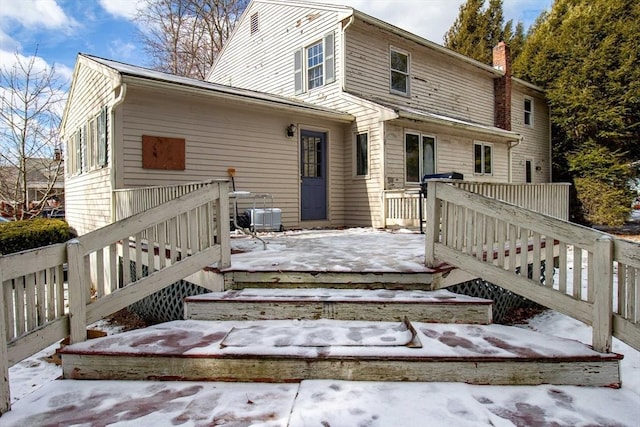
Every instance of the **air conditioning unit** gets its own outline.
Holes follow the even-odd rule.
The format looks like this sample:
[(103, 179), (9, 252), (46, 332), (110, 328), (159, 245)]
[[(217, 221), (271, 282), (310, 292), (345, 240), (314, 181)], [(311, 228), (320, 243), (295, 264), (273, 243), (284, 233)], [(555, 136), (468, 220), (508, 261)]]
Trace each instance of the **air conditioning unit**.
[(283, 231), (283, 226), (281, 220), (281, 209), (277, 208), (266, 208), (264, 209), (250, 209), (246, 211), (251, 220), (251, 229), (255, 231)]

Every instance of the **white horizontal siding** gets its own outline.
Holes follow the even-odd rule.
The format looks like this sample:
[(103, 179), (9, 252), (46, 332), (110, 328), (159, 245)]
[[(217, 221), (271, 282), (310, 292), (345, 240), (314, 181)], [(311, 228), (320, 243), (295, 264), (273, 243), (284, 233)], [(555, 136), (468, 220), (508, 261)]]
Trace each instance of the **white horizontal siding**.
[[(329, 32), (334, 32), (335, 44), (336, 81), (323, 88), (311, 92), (317, 94), (327, 88), (331, 90), (339, 90), (339, 68), (341, 62), (339, 48), (341, 41), (337, 13), (329, 8), (318, 5), (303, 7), (254, 1), (242, 19), (237, 25), (232, 38), (228, 41), (209, 78), (213, 82), (288, 96), (294, 96), (294, 67), (293, 56), (295, 51), (320, 40)], [(251, 21), (250, 16), (258, 12), (259, 32), (250, 35)]]
[[(405, 161), (404, 144), (405, 132), (410, 131), (432, 136), (436, 138), (436, 173), (456, 172), (464, 174), (464, 180), (483, 182), (508, 182), (508, 146), (506, 142), (484, 137), (478, 138), (468, 132), (453, 131), (449, 128), (412, 122), (392, 121), (387, 124), (385, 133), (386, 149), (386, 189), (396, 189), (417, 186), (405, 182)], [(493, 173), (489, 175), (474, 175), (474, 142), (483, 142), (492, 145), (493, 167)]]
[[(111, 187), (110, 182), (111, 158), (108, 167), (75, 175), (67, 167), (65, 181), (65, 213), (67, 222), (80, 234), (84, 234), (111, 222)], [(112, 91), (113, 83), (107, 71), (100, 66), (85, 58), (79, 57), (72, 89), (68, 99), (68, 104), (64, 125), (61, 131), (66, 143), (69, 137), (89, 120), (97, 115), (102, 107), (113, 102), (113, 95)], [(111, 145), (112, 137), (112, 123), (109, 123), (109, 133), (108, 144)], [(70, 153), (67, 147), (65, 153)]]
[[(513, 171), (512, 182), (525, 182), (525, 159), (531, 159), (533, 163), (533, 183), (543, 183), (551, 181), (550, 160), (551, 156), (549, 108), (545, 98), (539, 93), (535, 91), (514, 83), (512, 93), (512, 130), (524, 136), (522, 141), (512, 149), (512, 165)], [(524, 126), (524, 103), (525, 95), (533, 99), (533, 126)]]
[[(493, 75), (487, 71), (482, 70), (464, 62), (387, 32), (369, 24), (356, 21), (346, 32), (346, 87), (348, 91), (374, 97), (397, 104), (410, 106), (453, 117), (493, 126), (494, 116)], [(391, 94), (390, 89), (389, 51), (391, 46), (410, 53), (410, 97)]]
[[(297, 137), (287, 138), (284, 129), (293, 122), (300, 129), (316, 130), (327, 132), (330, 161), (328, 174), (330, 225), (343, 226), (344, 204), (344, 125), (302, 115), (282, 113), (224, 102), (213, 102), (192, 96), (173, 95), (130, 88), (123, 112), (124, 188), (153, 185), (184, 183), (215, 178), (228, 178), (228, 168), (236, 168), (236, 186), (238, 190), (272, 194), (274, 206), (282, 209), (283, 222), (287, 228), (300, 226), (299, 217), (300, 176), (299, 169), (299, 143)], [(186, 171), (142, 169), (142, 154), (141, 139), (142, 135), (182, 138), (186, 139)], [(249, 207), (244, 201), (241, 209)]]

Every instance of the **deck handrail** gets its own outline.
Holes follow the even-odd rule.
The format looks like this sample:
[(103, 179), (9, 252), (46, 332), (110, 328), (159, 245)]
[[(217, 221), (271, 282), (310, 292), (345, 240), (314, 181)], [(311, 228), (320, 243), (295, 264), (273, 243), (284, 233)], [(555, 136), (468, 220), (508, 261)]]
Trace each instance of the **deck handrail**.
[[(430, 220), (426, 229), (425, 264), (430, 266), (445, 262), (540, 304), (568, 315), (593, 327), (592, 345), (598, 352), (609, 352), (611, 348), (611, 337), (615, 336), (636, 349), (640, 348), (640, 244), (625, 241), (611, 235), (452, 186), (446, 182), (433, 181), (428, 183), (426, 215)], [(573, 251), (573, 264), (567, 262), (568, 251)], [(557, 273), (551, 267), (557, 259)], [(542, 272), (543, 262), (547, 268)]]
[(229, 198), (229, 184), (227, 180), (216, 180), (167, 202), (63, 243), (0, 257), (0, 317), (3, 321), (0, 330), (0, 414), (10, 410), (9, 367), (69, 335), (71, 343), (86, 340), (86, 326), (138, 301), (214, 263), (222, 268), (230, 266)]
[[(460, 180), (439, 180), (443, 182), (448, 182), (453, 185), (484, 196), (500, 200), (551, 216), (565, 220), (569, 220), (569, 191), (571, 184), (567, 183), (505, 183), (479, 182)], [(383, 195), (384, 217), (384, 227), (391, 226), (400, 226), (419, 227), (420, 200), (423, 204), (423, 213), (427, 199), (420, 196), (420, 188), (416, 186), (412, 188), (384, 190)]]

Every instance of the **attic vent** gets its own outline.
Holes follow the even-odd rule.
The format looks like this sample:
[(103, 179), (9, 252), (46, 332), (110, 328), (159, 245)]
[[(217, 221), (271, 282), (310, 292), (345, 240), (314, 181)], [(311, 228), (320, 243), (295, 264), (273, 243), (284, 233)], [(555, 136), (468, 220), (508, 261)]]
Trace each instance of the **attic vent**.
[(259, 31), (259, 25), (258, 12), (252, 14), (250, 20), (251, 18), (251, 28), (250, 30), (251, 36)]

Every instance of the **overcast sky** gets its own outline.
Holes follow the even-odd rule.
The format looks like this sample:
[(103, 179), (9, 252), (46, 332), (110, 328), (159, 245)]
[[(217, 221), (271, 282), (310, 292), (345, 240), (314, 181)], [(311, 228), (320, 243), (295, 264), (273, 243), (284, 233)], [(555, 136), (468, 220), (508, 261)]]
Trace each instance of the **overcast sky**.
[[(31, 56), (38, 49), (39, 62), (42, 66), (55, 65), (62, 77), (70, 77), (78, 53), (83, 52), (142, 66), (149, 65), (144, 51), (138, 42), (137, 28), (131, 20), (135, 13), (137, 0), (1, 0), (0, 13), (0, 65), (12, 64), (16, 52), (24, 56)], [(444, 34), (453, 23), (464, 0), (327, 0), (326, 2), (350, 6), (442, 45)], [(553, 0), (502, 0), (505, 20), (512, 19), (516, 22), (521, 21), (528, 27), (544, 9), (550, 9)]]

